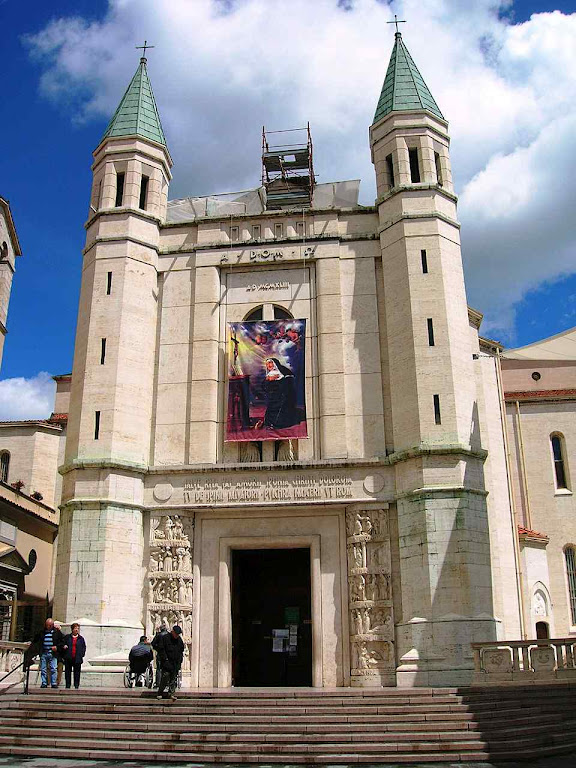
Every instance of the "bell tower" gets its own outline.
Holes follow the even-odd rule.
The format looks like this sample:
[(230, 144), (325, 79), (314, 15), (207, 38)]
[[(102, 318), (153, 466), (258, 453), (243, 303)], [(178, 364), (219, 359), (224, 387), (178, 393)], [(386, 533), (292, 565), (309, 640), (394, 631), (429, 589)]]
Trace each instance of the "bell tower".
[(143, 540), (141, 503), (150, 450), (158, 291), (157, 263), (160, 226), (165, 219), (171, 161), (147, 71), (147, 61), (143, 57), (94, 155), (93, 182), (84, 253), (78, 322), (76, 336), (64, 478), (56, 576), (55, 617), (68, 622), (81, 618), (94, 656), (125, 650), (142, 632)]
[(493, 616), (488, 529), (483, 464), (486, 454), (479, 441), (471, 338), (460, 247), (459, 228), (450, 165), (448, 125), (397, 30), (393, 51), (369, 136), (376, 177), (389, 369), (389, 397), (393, 426), (392, 442), (387, 446), (395, 466), (400, 552), (401, 613), (397, 625), (398, 685), (455, 685), (469, 682), (473, 666), (470, 642), (495, 638), (496, 628)]

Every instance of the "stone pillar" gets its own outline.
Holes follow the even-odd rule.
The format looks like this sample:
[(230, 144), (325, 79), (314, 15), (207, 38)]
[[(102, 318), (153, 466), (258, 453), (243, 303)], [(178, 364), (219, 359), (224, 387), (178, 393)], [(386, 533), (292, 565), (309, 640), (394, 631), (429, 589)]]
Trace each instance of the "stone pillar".
[(360, 509), (352, 506), (346, 513), (350, 618), (351, 664), (351, 685), (361, 687), (388, 686), (395, 685), (394, 619), (392, 602), (390, 541), (388, 511), (384, 509)]
[(182, 512), (182, 515), (154, 515), (150, 518), (148, 559), (146, 627), (148, 636), (153, 636), (163, 623), (167, 623), (170, 628), (176, 624), (182, 626), (185, 655), (182, 670), (185, 684), (190, 673), (193, 593), (193, 554), (195, 514)]

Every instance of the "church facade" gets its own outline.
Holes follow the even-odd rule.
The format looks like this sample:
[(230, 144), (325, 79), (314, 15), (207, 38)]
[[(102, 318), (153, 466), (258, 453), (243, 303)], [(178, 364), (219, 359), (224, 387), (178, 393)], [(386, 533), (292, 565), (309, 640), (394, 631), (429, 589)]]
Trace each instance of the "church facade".
[[(216, 199), (167, 200), (172, 164), (143, 59), (95, 154), (67, 431), (53, 614), (65, 623), (81, 619), (95, 681), (110, 682), (142, 628), (150, 635), (163, 622), (182, 624), (186, 649), (184, 683), (194, 688), (245, 685), (382, 686), (469, 684), (473, 669), (472, 643), (525, 634), (519, 578), (521, 557), (509, 480), (498, 345), (479, 336), (481, 315), (467, 306), (450, 161), (448, 125), (398, 34), (369, 136), (378, 189), (375, 206), (358, 206), (352, 181), (315, 186), (312, 172), (303, 183), (284, 171), (304, 153), (304, 145), (287, 155), (266, 145), (264, 169), (280, 169), (257, 193), (223, 206)], [(260, 322), (259, 339), (269, 324), (294, 321), (304, 328), (300, 371), (305, 403), (306, 438), (280, 426), (273, 440), (262, 439), (261, 426), (270, 417), (253, 418), (245, 401), (245, 372), (234, 366), (236, 340), (229, 329)], [(233, 409), (245, 428), (243, 440), (229, 440)], [(281, 363), (276, 375), (292, 377)]]

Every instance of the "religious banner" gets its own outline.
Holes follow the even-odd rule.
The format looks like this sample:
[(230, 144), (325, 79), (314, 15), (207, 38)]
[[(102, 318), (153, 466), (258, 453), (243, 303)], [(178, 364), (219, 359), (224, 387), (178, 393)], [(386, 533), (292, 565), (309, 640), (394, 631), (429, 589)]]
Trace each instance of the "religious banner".
[(307, 437), (307, 429), (305, 399), (305, 338), (306, 320), (283, 320), (229, 323), (229, 364), (228, 403), (226, 441), (247, 441), (282, 440)]

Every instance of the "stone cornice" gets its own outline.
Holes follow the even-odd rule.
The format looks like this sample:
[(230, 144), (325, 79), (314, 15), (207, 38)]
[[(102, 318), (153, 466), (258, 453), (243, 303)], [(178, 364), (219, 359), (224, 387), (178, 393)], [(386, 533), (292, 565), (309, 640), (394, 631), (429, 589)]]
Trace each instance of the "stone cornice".
[(162, 220), (158, 217), (148, 212), (141, 209), (136, 209), (129, 207), (116, 207), (112, 208), (100, 209), (94, 212), (92, 216), (84, 223), (84, 228), (87, 229), (99, 218), (105, 216), (117, 216), (120, 214), (128, 214), (132, 216), (152, 222), (160, 226), (162, 225)]
[(488, 455), (488, 451), (484, 449), (473, 449), (469, 446), (456, 443), (452, 444), (439, 444), (437, 445), (424, 443), (417, 446), (393, 453), (388, 456), (386, 460), (392, 465), (415, 458), (419, 458), (425, 456), (452, 455), (464, 455), (484, 461)]
[[(162, 229), (181, 228), (204, 223), (224, 223), (229, 224), (231, 219), (235, 222), (240, 221), (258, 221), (263, 219), (280, 218), (286, 219), (292, 217), (302, 221), (302, 209), (290, 209), (288, 210), (267, 210), (254, 214), (241, 213), (223, 216), (201, 216), (181, 222), (162, 222)], [(374, 206), (362, 206), (351, 208), (331, 208), (305, 209), (305, 219), (309, 220), (319, 215), (332, 215), (341, 216), (376, 214), (378, 209)]]
[(96, 245), (100, 243), (114, 243), (121, 242), (119, 243), (130, 242), (142, 246), (154, 251), (158, 254), (159, 252), (159, 248), (147, 242), (131, 236), (127, 235), (123, 236), (96, 237), (90, 244), (83, 249), (82, 254), (85, 255)]
[(394, 187), (384, 195), (376, 199), (375, 204), (377, 208), (384, 202), (398, 194), (406, 192), (425, 191), (432, 190), (444, 197), (452, 202), (457, 203), (458, 198), (455, 194), (448, 191), (442, 186), (436, 183), (417, 183), (419, 184), (399, 185)]
[(380, 234), (403, 220), (420, 220), (437, 218), (454, 227), (459, 230), (461, 227), (460, 223), (441, 213), (436, 211), (430, 211), (432, 212), (416, 213), (407, 213), (401, 214), (389, 220), (384, 224), (379, 227), (378, 231)]
[(88, 458), (84, 459), (75, 459), (71, 462), (60, 466), (58, 470), (61, 475), (65, 475), (72, 471), (86, 469), (115, 469), (143, 475), (148, 472), (148, 466), (143, 464), (122, 460), (103, 458)]
[(396, 499), (411, 498), (422, 498), (438, 496), (445, 497), (449, 494), (455, 497), (462, 496), (469, 494), (478, 495), (484, 497), (488, 497), (488, 491), (484, 489), (464, 486), (462, 485), (433, 485), (425, 486), (402, 493), (398, 493)]

